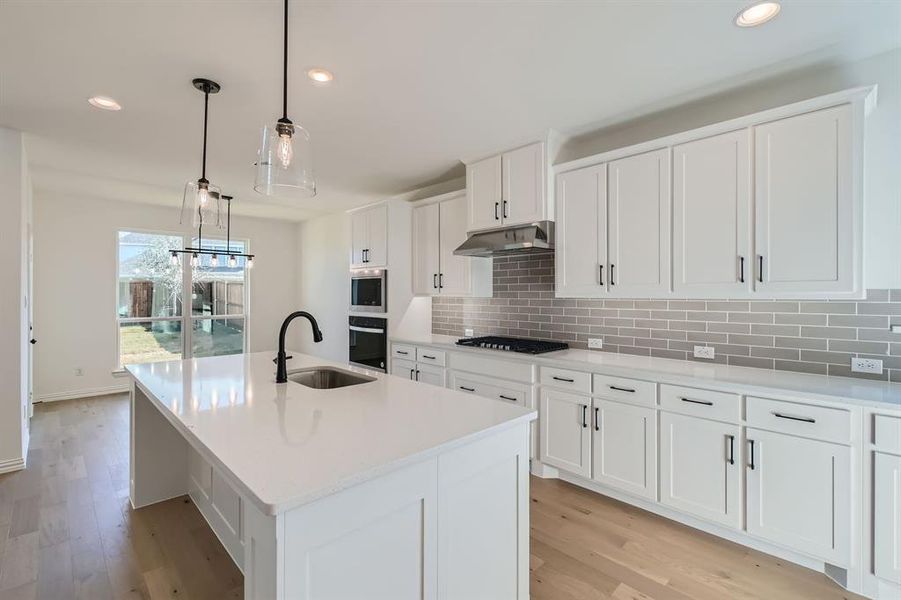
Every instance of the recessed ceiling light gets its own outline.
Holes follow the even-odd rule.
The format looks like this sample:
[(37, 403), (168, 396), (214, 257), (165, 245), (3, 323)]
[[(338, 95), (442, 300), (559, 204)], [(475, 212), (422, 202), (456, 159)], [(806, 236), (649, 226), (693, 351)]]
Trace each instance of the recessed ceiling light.
[(334, 75), (329, 71), (325, 69), (317, 68), (312, 68), (307, 73), (308, 77), (315, 82), (320, 83), (329, 83), (334, 79)]
[(741, 27), (752, 27), (760, 25), (769, 21), (775, 17), (780, 11), (781, 7), (779, 3), (774, 1), (765, 1), (750, 6), (740, 12), (735, 19), (736, 24)]
[(88, 102), (93, 106), (100, 109), (112, 111), (118, 111), (122, 109), (121, 105), (117, 101), (110, 97), (97, 95), (89, 98)]

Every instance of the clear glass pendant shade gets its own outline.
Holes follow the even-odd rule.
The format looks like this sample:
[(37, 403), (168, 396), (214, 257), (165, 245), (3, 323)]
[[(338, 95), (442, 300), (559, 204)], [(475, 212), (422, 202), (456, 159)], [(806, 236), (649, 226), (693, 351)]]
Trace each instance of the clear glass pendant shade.
[(221, 201), (220, 188), (210, 183), (202, 184), (197, 180), (193, 180), (186, 183), (184, 191), (181, 212), (180, 223), (185, 224), (189, 218), (193, 228), (202, 225), (221, 229), (225, 227), (221, 212)]
[(313, 175), (311, 142), (309, 134), (303, 127), (293, 124), (288, 127), (283, 123), (275, 123), (264, 128), (259, 153), (254, 188), (257, 192), (269, 196), (300, 197), (311, 197), (316, 195), (316, 187)]

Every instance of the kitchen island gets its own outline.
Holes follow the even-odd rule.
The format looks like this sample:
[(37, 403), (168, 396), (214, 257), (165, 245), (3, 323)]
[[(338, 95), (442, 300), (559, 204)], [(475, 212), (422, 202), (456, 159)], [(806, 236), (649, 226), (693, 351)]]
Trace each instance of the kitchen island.
[[(403, 598), (528, 598), (528, 504), (529, 424), (537, 417), (533, 410), (295, 353), (288, 363), (289, 383), (275, 384), (274, 351), (129, 366), (132, 384), (130, 497), (135, 509), (188, 493), (245, 575), (245, 599)], [(315, 379), (309, 370), (324, 367), (340, 370)], [(338, 385), (358, 377), (363, 382), (326, 389), (307, 387)]]

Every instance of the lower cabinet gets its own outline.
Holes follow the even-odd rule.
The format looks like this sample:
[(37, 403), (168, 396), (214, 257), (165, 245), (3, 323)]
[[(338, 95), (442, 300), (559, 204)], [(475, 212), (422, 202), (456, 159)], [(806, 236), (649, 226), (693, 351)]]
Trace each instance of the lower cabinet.
[(416, 362), (394, 358), (391, 362), (391, 374), (410, 379), (415, 381)]
[(874, 455), (874, 524), (874, 561), (875, 573), (878, 577), (901, 584), (901, 457), (876, 451)]
[(737, 529), (741, 528), (740, 426), (665, 412), (660, 412), (661, 463), (660, 468), (660, 500), (663, 504), (704, 519)]
[(589, 477), (591, 473), (591, 457), (590, 453), (591, 433), (588, 422), (591, 399), (586, 396), (549, 389), (542, 389), (540, 397), (539, 420), (540, 438), (539, 442), (541, 461), (549, 465), (554, 466), (584, 477)]
[(592, 479), (597, 482), (653, 500), (657, 498), (657, 432), (656, 413), (655, 409), (640, 407), (596, 398), (592, 400), (591, 423), (591, 463)]
[(747, 432), (748, 458), (746, 462), (747, 472), (747, 530), (750, 534), (822, 559), (827, 562), (841, 566), (849, 565), (851, 511), (850, 506), (850, 448), (837, 444), (749, 428)]
[(188, 468), (189, 477), (188, 488), (190, 496), (236, 564), (243, 569), (244, 561), (242, 499), (239, 493), (197, 452), (189, 447)]
[(429, 364), (424, 364), (401, 359), (392, 358), (391, 365), (391, 374), (421, 382), (444, 387), (446, 380), (446, 370), (442, 367)]

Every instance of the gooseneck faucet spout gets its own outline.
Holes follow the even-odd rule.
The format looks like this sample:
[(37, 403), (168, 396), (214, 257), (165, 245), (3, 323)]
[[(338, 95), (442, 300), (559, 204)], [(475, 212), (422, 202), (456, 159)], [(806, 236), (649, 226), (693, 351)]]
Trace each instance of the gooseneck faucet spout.
[(309, 313), (305, 311), (297, 311), (290, 314), (284, 321), (280, 328), (278, 352), (276, 359), (277, 368), (276, 383), (287, 383), (287, 375), (285, 341), (286, 335), (289, 324), (296, 318), (303, 317), (309, 320), (312, 328), (313, 340), (316, 343), (321, 342), (323, 338), (322, 333), (315, 318)]

